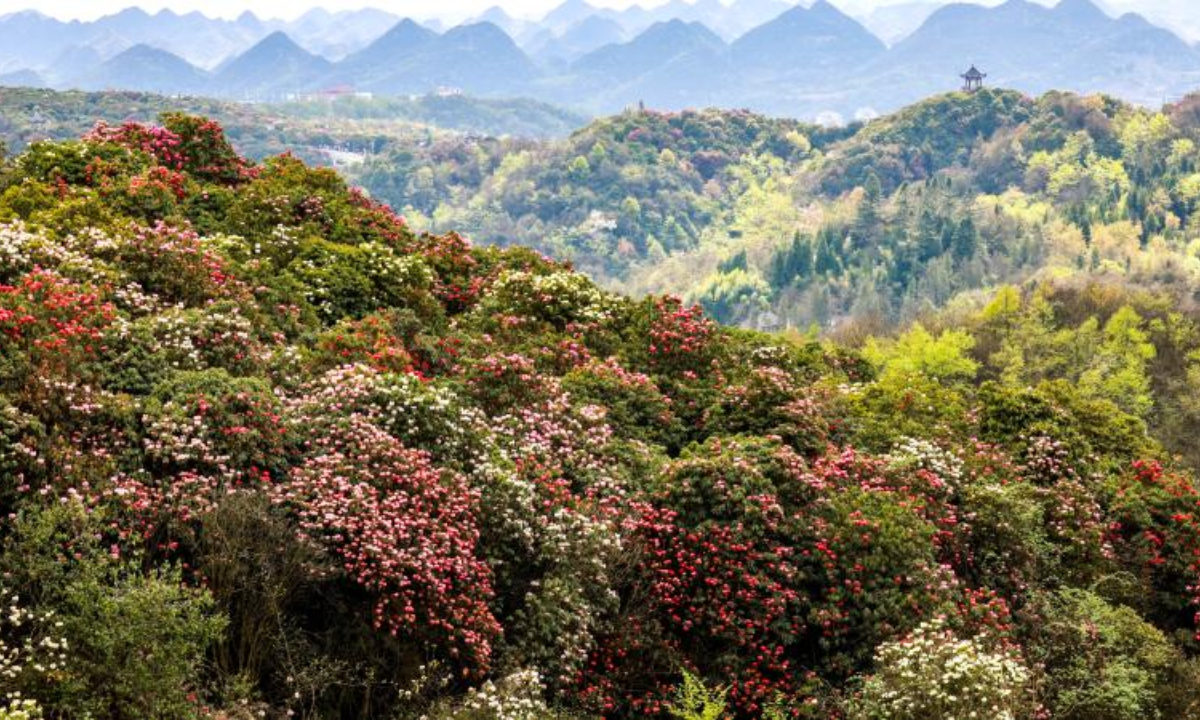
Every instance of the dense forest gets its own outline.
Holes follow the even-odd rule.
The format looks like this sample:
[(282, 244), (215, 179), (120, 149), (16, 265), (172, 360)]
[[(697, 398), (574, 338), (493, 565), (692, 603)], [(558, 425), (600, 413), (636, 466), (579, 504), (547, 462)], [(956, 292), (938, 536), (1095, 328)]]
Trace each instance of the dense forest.
[[(630, 114), (597, 124), (561, 144), (505, 155), (475, 192), (563, 217), (592, 203), (629, 205), (629, 256), (721, 251), (718, 274), (762, 284), (768, 303), (829, 288), (830, 306), (874, 286), (884, 302), (917, 288), (932, 307), (914, 324), (846, 323), (833, 341), (797, 331), (768, 334), (716, 322), (700, 307), (666, 295), (622, 296), (532, 249), (472, 243), (454, 232), (428, 235), (336, 174), (284, 154), (258, 163), (240, 157), (215, 121), (169, 112), (156, 124), (98, 125), (79, 140), (35, 143), (2, 164), (0, 187), (0, 582), (8, 605), (0, 619), (0, 717), (129, 718), (1113, 718), (1195, 717), (1200, 711), (1200, 456), (1200, 318), (1189, 281), (1194, 142), (1188, 103), (1159, 115), (1096, 99), (987, 93), (939, 98), (879, 124), (830, 131), (738, 113)], [(538, 249), (579, 249), (619, 268), (623, 259), (547, 231)], [(684, 215), (727, 228), (727, 243), (689, 232)], [(487, 166), (450, 154), (434, 175)], [(621, 196), (595, 177), (620, 177), (633, 189)], [(470, 220), (472, 201), (442, 214)]]

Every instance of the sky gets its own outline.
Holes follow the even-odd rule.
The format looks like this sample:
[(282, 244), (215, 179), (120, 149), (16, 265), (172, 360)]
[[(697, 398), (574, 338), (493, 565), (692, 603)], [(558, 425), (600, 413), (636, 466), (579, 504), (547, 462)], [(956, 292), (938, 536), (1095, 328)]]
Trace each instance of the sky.
[[(419, 19), (438, 17), (457, 21), (473, 16), (498, 3), (516, 17), (537, 18), (563, 1), (561, 0), (109, 0), (0, 0), (0, 15), (30, 8), (61, 19), (93, 19), (137, 4), (151, 13), (166, 7), (179, 12), (199, 10), (210, 16), (232, 18), (249, 9), (261, 17), (291, 19), (316, 6), (334, 10), (357, 9), (368, 6)], [(1200, 26), (1200, 0), (1097, 0), (1114, 13), (1132, 10)], [(946, 3), (954, 0), (831, 0), (834, 4), (860, 16), (877, 7), (918, 2)], [(618, 8), (638, 4), (648, 7), (660, 4), (667, 0), (587, 0), (593, 5)], [(994, 6), (1004, 0), (956, 0)], [(1033, 0), (1052, 6), (1058, 0)], [(805, 5), (813, 0), (799, 0)]]
[[(0, 14), (34, 8), (45, 14), (64, 19), (93, 19), (136, 4), (151, 12), (166, 8), (181, 12), (200, 10), (207, 15), (232, 18), (249, 9), (261, 17), (292, 19), (315, 5), (332, 10), (357, 9), (366, 6), (382, 9), (400, 15), (421, 18), (440, 16), (465, 17), (499, 4), (514, 16), (538, 17), (559, 4), (561, 0), (416, 0), (255, 0), (172, 0), (164, 2), (121, 0), (0, 0)], [(649, 8), (667, 0), (588, 0), (593, 5), (619, 8), (638, 3)], [(854, 8), (899, 4), (910, 0), (832, 0), (837, 5), (851, 4)], [(983, 4), (993, 4), (994, 0), (984, 0)]]

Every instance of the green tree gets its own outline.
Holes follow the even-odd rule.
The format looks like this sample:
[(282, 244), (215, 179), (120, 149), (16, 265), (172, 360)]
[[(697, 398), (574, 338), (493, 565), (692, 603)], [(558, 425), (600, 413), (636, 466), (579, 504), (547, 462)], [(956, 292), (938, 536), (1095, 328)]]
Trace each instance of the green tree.
[(960, 261), (966, 260), (974, 257), (979, 248), (979, 241), (977, 229), (972, 219), (968, 217), (960, 221), (954, 231), (951, 243), (951, 250), (955, 258)]
[(921, 323), (917, 323), (895, 341), (886, 342), (870, 338), (864, 350), (864, 355), (882, 369), (884, 376), (919, 374), (939, 381), (967, 381), (974, 378), (978, 370), (978, 363), (968, 357), (968, 352), (974, 347), (975, 339), (965, 331), (945, 330), (935, 338)]
[(674, 698), (667, 708), (671, 716), (680, 720), (719, 720), (725, 716), (728, 687), (710, 688), (699, 678), (685, 670), (681, 684), (676, 689)]
[(872, 171), (868, 175), (867, 179), (863, 186), (863, 195), (858, 206), (854, 229), (854, 236), (857, 248), (865, 247), (877, 231), (880, 221), (880, 206), (883, 194), (880, 180), (876, 172)]
[(1158, 717), (1158, 697), (1168, 692), (1174, 666), (1182, 660), (1180, 653), (1163, 633), (1144, 620), (1132, 608), (1111, 604), (1092, 592), (1078, 589), (1064, 589), (1043, 599), (1042, 622), (1036, 624), (1037, 637), (1032, 649), (1034, 658), (1046, 667), (1048, 708), (1056, 718), (1071, 720), (1131, 720)]
[(1110, 400), (1127, 412), (1144, 417), (1153, 406), (1154, 402), (1147, 365), (1156, 355), (1156, 348), (1142, 328), (1143, 320), (1133, 308), (1127, 305), (1122, 307), (1108, 320), (1103, 329), (1103, 339), (1091, 365), (1080, 377), (1080, 388), (1086, 395)]
[(775, 254), (772, 258), (769, 270), (769, 278), (772, 285), (777, 288), (787, 287), (797, 281), (811, 277), (814, 268), (813, 245), (811, 238), (803, 236), (797, 230), (793, 235), (791, 243)]
[(833, 231), (829, 229), (823, 229), (818, 233), (815, 252), (815, 269), (818, 274), (828, 277), (833, 277), (840, 273), (842, 265), (838, 255), (833, 246)]

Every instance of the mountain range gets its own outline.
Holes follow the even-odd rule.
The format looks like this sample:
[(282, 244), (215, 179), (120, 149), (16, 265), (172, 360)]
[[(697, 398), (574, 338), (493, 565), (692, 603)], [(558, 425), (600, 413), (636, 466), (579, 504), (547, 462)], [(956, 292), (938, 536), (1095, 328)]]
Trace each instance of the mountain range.
[[(649, 10), (636, 5), (620, 11), (592, 6), (585, 0), (567, 0), (538, 21), (518, 19), (498, 6), (449, 29), (376, 10), (333, 13), (316, 9), (291, 22), (264, 20), (248, 12), (233, 20), (129, 9), (93, 22), (64, 22), (30, 11), (0, 17), (0, 83), (96, 90), (114, 88), (259, 101), (335, 88), (386, 95), (421, 94), (437, 90), (487, 96), (526, 96), (593, 113), (608, 113), (639, 102), (663, 109), (713, 105), (810, 118), (866, 117), (958, 85), (958, 74), (974, 63), (988, 74), (988, 83), (1035, 93), (1054, 88), (1107, 93), (1152, 105), (1200, 85), (1200, 51), (1177, 35), (1132, 12), (1117, 16), (1092, 0), (1062, 0), (1052, 8), (1026, 0), (1009, 0), (999, 5), (908, 3), (906, 13), (875, 13), (876, 20), (891, 28), (886, 40), (827, 0), (792, 7), (781, 0), (672, 1)], [(915, 27), (903, 26), (917, 17), (925, 18)]]

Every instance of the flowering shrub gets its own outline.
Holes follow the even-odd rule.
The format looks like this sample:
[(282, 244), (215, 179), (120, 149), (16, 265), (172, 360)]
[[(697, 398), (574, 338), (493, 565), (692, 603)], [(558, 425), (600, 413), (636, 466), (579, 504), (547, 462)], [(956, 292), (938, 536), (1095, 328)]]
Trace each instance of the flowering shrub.
[(18, 596), (5, 588), (0, 588), (0, 597), (4, 597), (4, 611), (0, 619), (0, 689), (9, 701), (7, 712), (13, 717), (20, 718), (23, 711), (30, 717), (41, 717), (40, 710), (36, 702), (21, 699), (23, 689), (41, 687), (63, 681), (69, 671), (69, 643), (62, 633), (63, 624), (51, 610), (38, 611), (29, 609)]
[(364, 363), (381, 372), (403, 373), (413, 368), (413, 358), (405, 347), (403, 339), (397, 336), (393, 313), (375, 313), (358, 320), (343, 320), (324, 334), (318, 344), (317, 353), (317, 366), (332, 367), (342, 365)]
[(407, 308), (422, 313), (432, 313), (433, 298), (429, 294), (433, 276), (419, 257), (399, 255), (384, 245), (372, 243), (356, 246), (346, 246), (318, 240), (303, 243), (297, 258), (289, 267), (289, 271), (306, 287), (305, 299), (314, 306), (321, 317), (331, 323), (346, 317), (359, 318), (383, 308)]
[(115, 127), (100, 121), (83, 139), (85, 143), (115, 145), (131, 151), (137, 151), (152, 157), (164, 166), (178, 170), (183, 169), (185, 158), (180, 150), (181, 138), (168, 128), (133, 122), (128, 122)]
[(153, 387), (165, 372), (177, 370), (202, 370), (212, 368), (222, 368), (236, 375), (251, 375), (261, 370), (268, 361), (267, 351), (257, 334), (252, 320), (243, 315), (241, 307), (232, 301), (217, 301), (198, 309), (173, 307), (135, 320), (110, 334), (107, 339), (113, 355), (120, 359), (114, 363), (113, 375), (125, 374), (123, 370), (136, 369), (139, 376), (147, 385), (138, 387)]
[(649, 314), (649, 324), (644, 337), (650, 366), (659, 371), (671, 373), (698, 373), (707, 371), (716, 349), (714, 344), (715, 324), (704, 316), (700, 306), (685, 308), (679, 299), (667, 297), (655, 300)]
[(756, 368), (744, 383), (726, 387), (719, 400), (707, 410), (703, 423), (706, 431), (716, 434), (734, 434), (743, 433), (778, 437), (801, 453), (813, 455), (822, 453), (830, 441), (836, 438), (839, 422), (830, 394), (810, 387), (803, 387), (787, 372), (777, 367)]
[(610, 302), (603, 292), (583, 276), (572, 272), (560, 271), (545, 275), (520, 271), (504, 273), (490, 286), (478, 312), (489, 315), (504, 313), (528, 320), (546, 323), (560, 329), (572, 323), (602, 323), (610, 317), (608, 307)]
[(672, 447), (681, 441), (682, 428), (672, 409), (672, 401), (666, 397), (651, 378), (643, 374), (627, 370), (613, 357), (604, 362), (593, 361), (570, 371), (563, 378), (563, 388), (575, 401), (604, 407), (606, 422), (623, 437), (633, 438)]
[(1139, 460), (1117, 480), (1109, 516), (1112, 520), (1108, 538), (1127, 567), (1136, 567), (1143, 584), (1141, 592), (1154, 600), (1146, 605), (1148, 616), (1158, 621), (1162, 627), (1182, 630), (1191, 633), (1193, 647), (1200, 642), (1200, 541), (1200, 527), (1197, 523), (1200, 493), (1189, 476), (1168, 471), (1157, 461)]
[(12, 286), (0, 285), (0, 337), (4, 338), (0, 350), (0, 381), (17, 390), (35, 374), (42, 376), (60, 376), (95, 357), (102, 348), (100, 341), (104, 328), (113, 320), (113, 309), (98, 293), (69, 281), (50, 270), (34, 269)]
[(7, 699), (4, 705), (0, 707), (0, 720), (39, 720), (44, 717), (43, 710), (35, 700), (12, 697)]
[(434, 716), (440, 720), (538, 720), (553, 716), (542, 697), (543, 686), (537, 670), (525, 670), (513, 673), (494, 682), (489, 680), (479, 687), (471, 689), (459, 705), (443, 713), (438, 713)]
[(222, 184), (235, 184), (253, 177), (255, 172), (245, 160), (240, 157), (227, 140), (222, 126), (214, 120), (177, 113), (166, 113), (161, 118), (164, 127), (156, 132), (161, 135), (169, 134), (168, 154), (163, 164), (170, 166), (170, 159), (182, 161), (177, 168), (202, 181), (209, 181)]
[(1014, 720), (1029, 716), (1033, 710), (1030, 692), (1031, 673), (1011, 650), (990, 647), (984, 638), (960, 639), (937, 618), (920, 624), (908, 637), (881, 645), (875, 656), (877, 672), (866, 680), (862, 693), (852, 707), (851, 718), (889, 718), (918, 720), (926, 718), (985, 717), (997, 720)]
[(155, 387), (143, 419), (146, 429), (145, 448), (148, 459), (165, 469), (211, 471), (220, 475), (249, 470), (267, 471), (281, 467), (286, 439), (279, 401), (267, 385), (259, 380), (233, 378), (222, 370), (211, 370), (177, 373)]
[(287, 480), (273, 489), (276, 502), (295, 513), (304, 532), (340, 558), (343, 571), (374, 597), (374, 625), (394, 635), (406, 633), (440, 650), (472, 672), (487, 671), (493, 642), (500, 630), (487, 604), (492, 594), (489, 570), (475, 555), (478, 534), (475, 517), (477, 497), (459, 474), (439, 472), (422, 452), (408, 450), (390, 436), (364, 421), (351, 418), (347, 426), (315, 439), (308, 460), (293, 470)]
[(177, 228), (158, 220), (153, 227), (139, 227), (128, 240), (120, 246), (120, 261), (129, 278), (143, 290), (155, 294), (160, 301), (197, 306), (215, 299), (226, 297), (244, 299), (242, 286), (231, 276), (227, 261), (206, 246), (198, 234), (192, 230)]

